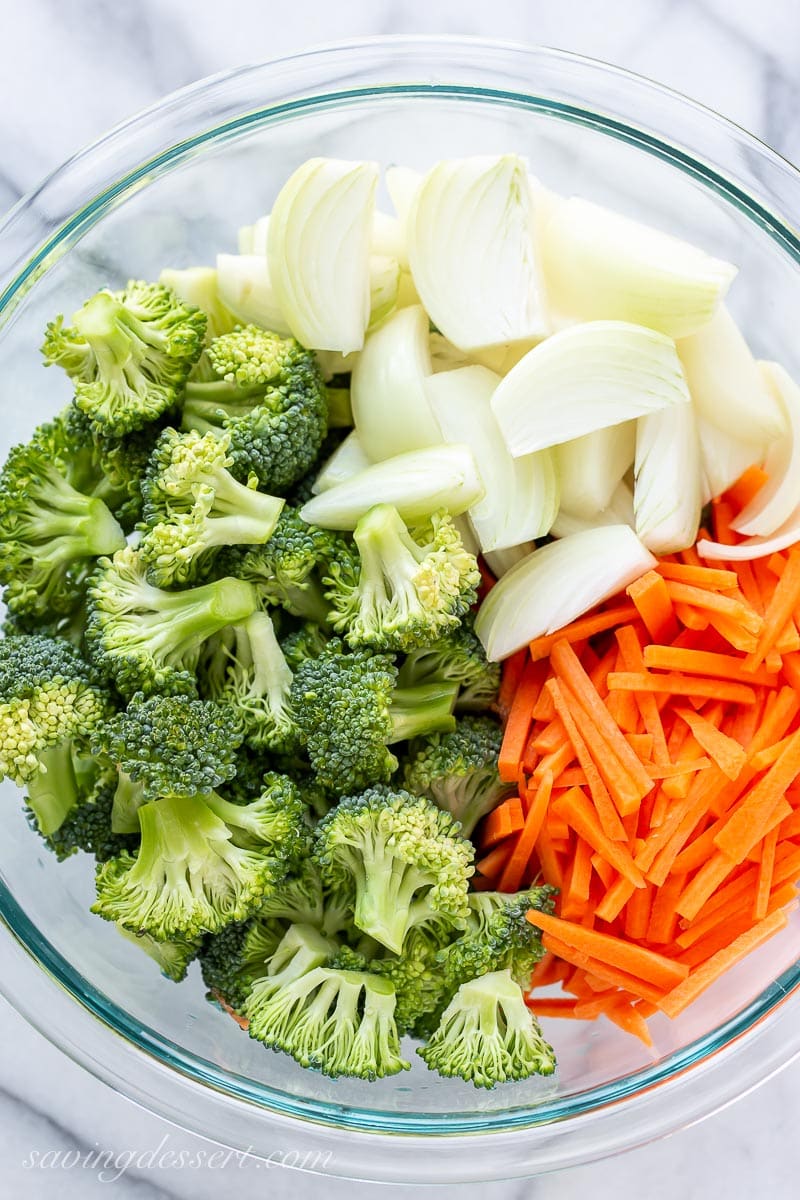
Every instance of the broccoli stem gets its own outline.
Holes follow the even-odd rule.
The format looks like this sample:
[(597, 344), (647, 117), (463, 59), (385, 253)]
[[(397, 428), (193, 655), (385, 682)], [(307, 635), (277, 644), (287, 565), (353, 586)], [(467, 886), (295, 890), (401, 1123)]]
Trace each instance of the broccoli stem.
[(153, 588), (157, 599), (152, 619), (142, 618), (144, 636), (153, 640), (158, 649), (180, 660), (225, 626), (245, 620), (257, 609), (257, 595), (252, 585), (231, 576), (182, 592), (168, 592)]
[(361, 885), (356, 890), (354, 921), (356, 926), (396, 954), (400, 954), (411, 919), (411, 911), (417, 892), (431, 883), (430, 877), (422, 873), (415, 867), (400, 860), (382, 838), (363, 846), (362, 859), (363, 865), (357, 869)]
[(257, 697), (266, 697), (271, 711), (278, 712), (286, 705), (292, 681), (292, 675), (277, 639), (273, 622), (268, 613), (259, 611), (254, 613), (238, 628), (237, 639), (236, 660), (245, 668), (252, 667), (253, 677), (250, 692)]
[(80, 795), (72, 755), (72, 742), (68, 739), (39, 753), (39, 758), (44, 770), (33, 777), (27, 784), (27, 800), (43, 836), (54, 834), (63, 824), (71, 810), (79, 803)]
[(285, 503), (284, 499), (275, 497), (239, 482), (225, 469), (214, 472), (211, 485), (214, 491), (214, 505), (212, 521), (216, 529), (224, 529), (227, 540), (224, 544), (232, 545), (259, 544), (266, 542), (272, 534)]
[(118, 781), (113, 800), (111, 816), (111, 828), (113, 833), (120, 834), (139, 834), (139, 827), (138, 811), (145, 802), (143, 785), (133, 781), (126, 771), (118, 770)]
[(453, 712), (458, 693), (458, 685), (440, 682), (413, 687), (397, 689), (393, 694), (390, 710), (392, 729), (386, 743), (391, 744), (434, 732), (451, 732), (457, 727)]
[(25, 523), (31, 540), (52, 540), (55, 546), (48, 554), (48, 560), (67, 562), (77, 558), (112, 554), (125, 544), (125, 536), (120, 526), (102, 499), (86, 495), (72, 487), (56, 469), (51, 467), (47, 471), (34, 495), (32, 509), (26, 516)]

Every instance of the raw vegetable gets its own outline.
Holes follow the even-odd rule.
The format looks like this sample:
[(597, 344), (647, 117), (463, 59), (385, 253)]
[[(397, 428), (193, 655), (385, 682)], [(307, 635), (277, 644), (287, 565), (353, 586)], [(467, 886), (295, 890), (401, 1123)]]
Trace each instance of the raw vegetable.
[(613, 426), (675, 404), (688, 404), (690, 397), (674, 344), (668, 337), (638, 325), (617, 321), (598, 320), (562, 330), (535, 347), (509, 372), (495, 392), (491, 403), (510, 451), (515, 457), (563, 443), (608, 426)]
[(481, 366), (471, 366), (431, 376), (425, 383), (425, 392), (444, 440), (449, 443), (464, 443), (472, 450), (485, 491), (484, 497), (470, 508), (469, 515), (482, 550), (489, 551), (516, 546), (546, 534), (552, 526), (559, 504), (558, 479), (553, 454), (547, 450), (515, 459), (508, 452), (490, 405), (492, 395), (500, 382), (499, 376)]
[(691, 405), (674, 405), (644, 417), (637, 421), (634, 500), (635, 529), (643, 544), (655, 554), (663, 555), (684, 549), (695, 542), (699, 526), (702, 506), (700, 448), (694, 412)]
[(497, 661), (507, 657), (531, 641), (551, 633), (618, 591), (656, 564), (655, 560), (627, 525), (611, 525), (580, 532), (541, 547), (510, 570), (495, 586), (483, 602), (476, 621), (476, 630), (491, 660)]
[(695, 247), (624, 216), (577, 197), (551, 202), (541, 240), (548, 298), (559, 314), (574, 320), (590, 321), (603, 318), (642, 324), (674, 338), (688, 336), (707, 324), (736, 274), (734, 265), (715, 259)]
[(478, 157), (439, 162), (422, 180), (413, 197), (407, 217), (408, 252), (412, 275), (423, 305), (438, 329), (457, 347), (467, 350), (536, 338), (547, 332), (548, 324), (543, 305), (543, 294), (535, 250), (533, 201), (524, 160), (513, 154), (496, 157)]
[(361, 349), (370, 317), (369, 257), (372, 219), (379, 167), (374, 163), (315, 158), (300, 166), (281, 189), (270, 216), (267, 247), (270, 278), (281, 310), (294, 335), (304, 345), (345, 354)]
[(608, 508), (616, 490), (628, 470), (633, 464), (636, 445), (636, 424), (631, 421), (597, 430), (555, 447), (554, 452), (557, 476), (560, 484), (560, 502), (562, 510), (575, 517), (591, 520)]

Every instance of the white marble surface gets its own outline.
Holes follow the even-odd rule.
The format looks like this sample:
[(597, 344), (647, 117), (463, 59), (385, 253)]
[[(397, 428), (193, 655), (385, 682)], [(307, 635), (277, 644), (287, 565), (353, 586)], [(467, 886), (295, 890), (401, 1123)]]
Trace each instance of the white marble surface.
[[(158, 96), (210, 73), (332, 40), (367, 34), (426, 32), (476, 34), (557, 46), (607, 60), (651, 76), (705, 102), (756, 133), (796, 162), (800, 157), (800, 9), (795, 0), (562, 0), (425, 0), (296, 0), (285, 6), (258, 0), (141, 0), (131, 4), (100, 0), (0, 0), (0, 211), (9, 205), (71, 152)], [(0, 1196), (81, 1200), (111, 1191), (121, 1200), (219, 1196), (367, 1196), (374, 1189), (275, 1169), (182, 1170), (129, 1168), (117, 1179), (87, 1170), (31, 1169), (31, 1159), (47, 1150), (151, 1150), (168, 1138), (172, 1150), (198, 1148), (198, 1141), (134, 1107), (68, 1061), (0, 1001)], [(698, 1200), (702, 1197), (789, 1199), (797, 1194), (800, 1154), (795, 1118), (800, 1104), (800, 1064), (720, 1115), (671, 1139), (606, 1162), (534, 1181), (474, 1189), (474, 1196), (506, 1195), (565, 1200), (582, 1196)]]

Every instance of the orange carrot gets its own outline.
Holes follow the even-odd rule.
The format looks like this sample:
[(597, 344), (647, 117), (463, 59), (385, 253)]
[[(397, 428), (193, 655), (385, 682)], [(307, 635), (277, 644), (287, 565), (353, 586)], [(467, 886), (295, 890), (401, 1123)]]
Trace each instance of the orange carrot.
[(728, 820), (715, 838), (715, 845), (734, 861), (741, 861), (760, 835), (765, 820), (772, 811), (776, 804), (800, 773), (800, 731), (796, 731), (776, 762), (746, 796), (743, 804)]
[(765, 612), (756, 648), (746, 661), (748, 667), (755, 670), (775, 644), (800, 601), (800, 547), (795, 547), (789, 554), (784, 572), (780, 577)]
[(730, 486), (725, 494), (725, 499), (731, 503), (735, 511), (739, 512), (749, 504), (768, 481), (769, 477), (765, 471), (759, 465), (752, 465), (746, 469), (736, 482)]
[(763, 621), (760, 615), (744, 602), (715, 591), (670, 580), (666, 580), (665, 585), (671, 600), (712, 613), (721, 615), (740, 624), (745, 630), (757, 636), (760, 634)]
[(750, 684), (760, 684), (773, 688), (778, 681), (777, 675), (762, 668), (752, 671), (746, 670), (743, 660), (736, 656), (697, 649), (687, 649), (664, 645), (652, 645), (645, 646), (643, 653), (645, 667), (707, 676)]
[(660, 1007), (668, 1016), (676, 1017), (708, 987), (744, 957), (786, 926), (787, 918), (785, 910), (778, 910), (748, 931), (740, 935), (735, 941), (692, 972), (688, 977), (669, 992), (660, 1002)]
[(620, 604), (619, 606), (597, 613), (581, 617), (552, 634), (543, 636), (533, 640), (530, 644), (530, 653), (533, 661), (547, 657), (556, 641), (563, 640), (573, 643), (614, 628), (620, 624), (635, 619), (637, 612), (634, 604)]
[(661, 887), (657, 889), (650, 914), (650, 919), (645, 939), (652, 944), (668, 944), (675, 936), (678, 920), (675, 903), (685, 887), (686, 875), (671, 875)]
[[(669, 759), (663, 727), (655, 697), (649, 694), (640, 692), (635, 694), (635, 701), (639, 709), (646, 732), (652, 735), (654, 740), (653, 756), (656, 763), (668, 763)], [(643, 671), (644, 667), (642, 649), (634, 626), (626, 625), (617, 629), (615, 634), (626, 671), (633, 672)]]
[(592, 797), (601, 827), (608, 838), (623, 841), (625, 836), (625, 832), (613, 802), (587, 746), (574, 720), (571, 712), (555, 679), (549, 679), (546, 685), (552, 696), (555, 707), (564, 724), (571, 745), (581, 767), (586, 775)]
[(690, 728), (696, 740), (729, 779), (733, 780), (737, 778), (747, 759), (745, 751), (736, 741), (725, 734), (711, 721), (690, 709), (678, 707), (675, 712)]
[(502, 842), (486, 855), (476, 861), (475, 866), (476, 872), (490, 879), (494, 880), (504, 868), (506, 862), (512, 850), (511, 842)]
[(520, 796), (512, 796), (500, 803), (483, 821), (479, 839), (482, 846), (488, 848), (522, 829), (525, 823)]
[(664, 990), (638, 977), (584, 953), (553, 935), (545, 933), (542, 943), (555, 954), (585, 971), (596, 976), (602, 989), (610, 985), (617, 986), (659, 1006), (664, 994)]
[(497, 698), (498, 709), (505, 718), (510, 710), (513, 699), (522, 678), (528, 658), (527, 648), (523, 648), (510, 656), (502, 665), (501, 682)]
[(532, 909), (527, 912), (527, 919), (544, 933), (600, 962), (609, 965), (660, 988), (674, 987), (688, 975), (688, 971), (659, 953), (631, 944), (620, 938), (582, 927), (553, 916)]
[(594, 848), (582, 838), (578, 837), (569, 872), (566, 881), (561, 903), (561, 916), (567, 919), (579, 919), (584, 915), (589, 898), (592, 868), (591, 860)]
[(669, 591), (664, 579), (657, 571), (648, 571), (625, 589), (633, 603), (651, 638), (655, 640), (668, 640), (678, 634), (678, 627)]
[(599, 820), (581, 789), (573, 788), (555, 801), (553, 807), (557, 814), (563, 817), (575, 832), (635, 887), (644, 887), (644, 877), (634, 862), (625, 846), (608, 838), (601, 827)]
[(639, 692), (689, 696), (712, 697), (740, 704), (755, 704), (755, 693), (751, 687), (734, 682), (696, 678), (674, 672), (663, 675), (650, 674), (645, 672), (613, 672), (608, 677), (609, 689), (613, 691), (618, 688)]
[(724, 570), (701, 566), (667, 562), (662, 560), (655, 569), (664, 579), (687, 584), (698, 587), (721, 591), (731, 590), (738, 587), (739, 581), (736, 571)]
[(516, 782), (519, 765), (527, 742), (532, 716), (531, 712), (545, 679), (547, 669), (545, 664), (527, 662), (511, 703), (498, 762), (498, 769), (501, 779), (506, 782)]
[(643, 1015), (634, 1007), (623, 1001), (611, 1004), (604, 1010), (604, 1015), (615, 1024), (627, 1032), (638, 1038), (648, 1047), (653, 1047), (653, 1041)]
[(577, 1000), (565, 998), (538, 998), (529, 995), (526, 999), (526, 1004), (537, 1017), (550, 1018), (578, 1018), (579, 1014), (576, 1011)]
[(505, 892), (514, 892), (519, 890), (525, 871), (545, 819), (553, 787), (552, 773), (546, 772), (535, 789), (528, 790), (532, 796), (523, 827), (500, 877), (497, 890)]

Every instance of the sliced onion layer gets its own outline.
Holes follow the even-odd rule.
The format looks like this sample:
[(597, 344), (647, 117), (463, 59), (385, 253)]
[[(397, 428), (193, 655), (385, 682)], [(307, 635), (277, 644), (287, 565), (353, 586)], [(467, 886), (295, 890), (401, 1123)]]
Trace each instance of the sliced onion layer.
[(749, 466), (763, 463), (766, 452), (765, 445), (751, 442), (745, 442), (730, 436), (723, 430), (698, 416), (697, 423), (701, 452), (703, 499), (704, 504), (726, 491), (742, 474)]
[(193, 267), (195, 268), (178, 269), (164, 268), (158, 280), (173, 291), (183, 302), (195, 306), (207, 315), (206, 341), (232, 330), (237, 322), (236, 317), (223, 303), (220, 297), (218, 274), (215, 269), (208, 267)]
[(370, 460), (364, 451), (358, 434), (354, 429), (342, 442), (321, 468), (312, 486), (313, 495), (320, 494), (356, 476), (370, 465)]
[(491, 551), (518, 545), (548, 533), (558, 509), (558, 484), (552, 452), (545, 451), (515, 459), (509, 454), (489, 402), (501, 378), (485, 367), (474, 365), (430, 376), (425, 383), (428, 399), (446, 442), (464, 443), (472, 449), (486, 493), (470, 510), (470, 517), (482, 549)]
[(553, 450), (561, 487), (561, 507), (574, 516), (590, 518), (606, 509), (616, 488), (634, 460), (636, 437), (636, 423), (632, 421), (600, 429), (558, 446)]
[(549, 215), (542, 234), (543, 262), (549, 302), (559, 314), (580, 321), (608, 318), (644, 325), (675, 338), (690, 335), (709, 321), (736, 274), (736, 268), (683, 241), (583, 199), (576, 197), (549, 203)]
[(513, 567), (491, 590), (483, 601), (475, 623), (475, 629), (491, 661), (502, 660), (526, 645), (534, 638), (553, 633), (625, 587), (657, 563), (627, 524), (592, 528), (544, 545)]
[(377, 163), (314, 158), (300, 166), (281, 189), (271, 213), (268, 234), (268, 254), (269, 270), (278, 302), (295, 337), (304, 345), (346, 354), (361, 348), (370, 317), (369, 261), (375, 193), (379, 171)]
[(284, 335), (290, 334), (291, 330), (281, 310), (271, 279), (266, 258), (259, 254), (217, 255), (218, 294), (223, 303), (242, 324), (251, 324)]
[(442, 437), (425, 390), (425, 379), (432, 374), (427, 315), (420, 306), (400, 309), (367, 337), (351, 377), (351, 397), (354, 421), (363, 448), (368, 457), (376, 462), (405, 452), (440, 443)]
[(481, 157), (441, 161), (429, 171), (414, 194), (407, 225), (409, 261), (419, 295), (434, 324), (455, 346), (467, 350), (538, 338), (548, 331), (534, 238), (533, 200), (524, 159), (511, 154), (497, 157)]
[(534, 348), (509, 372), (495, 392), (492, 405), (509, 449), (516, 456), (564, 443), (609, 426), (614, 426), (674, 404), (689, 404), (689, 393), (673, 340), (644, 326), (615, 321), (594, 321), (561, 330)]
[(708, 560), (746, 561), (770, 556), (775, 553), (785, 550), (800, 541), (800, 507), (797, 508), (783, 524), (770, 536), (754, 536), (734, 545), (725, 544), (703, 539), (697, 543), (697, 550), (701, 557)]
[(700, 418), (723, 431), (726, 435), (742, 442), (763, 444), (783, 435), (787, 430), (784, 412), (764, 380), (756, 362), (741, 332), (726, 306), (721, 305), (711, 322), (693, 336), (681, 339), (676, 346), (684, 369), (693, 402)]
[(702, 482), (699, 439), (692, 405), (674, 405), (642, 418), (637, 422), (634, 496), (635, 530), (643, 544), (656, 555), (670, 554), (694, 544), (699, 528), (702, 504)]
[(768, 536), (776, 532), (790, 517), (800, 504), (800, 389), (780, 364), (769, 362), (759, 364), (765, 382), (785, 416), (789, 434), (774, 441), (769, 448), (765, 462), (768, 481), (731, 524), (738, 533), (747, 536)]
[(353, 530), (362, 515), (378, 502), (394, 505), (406, 521), (421, 521), (440, 508), (455, 516), (463, 514), (483, 495), (484, 489), (471, 450), (465, 445), (440, 445), (406, 453), (370, 466), (355, 476), (308, 501), (301, 510), (302, 518), (313, 525), (340, 530)]

